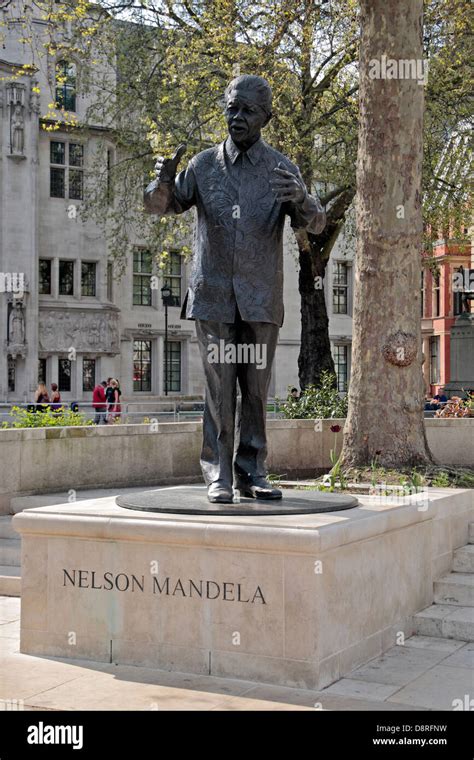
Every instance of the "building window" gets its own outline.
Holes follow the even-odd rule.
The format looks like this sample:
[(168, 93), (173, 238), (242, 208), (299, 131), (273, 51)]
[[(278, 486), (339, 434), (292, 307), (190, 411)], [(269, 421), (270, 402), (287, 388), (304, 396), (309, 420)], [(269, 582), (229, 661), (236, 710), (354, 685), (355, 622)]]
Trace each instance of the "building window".
[(51, 141), (50, 146), (50, 161), (51, 165), (50, 170), (50, 196), (57, 198), (65, 198), (65, 180), (66, 148), (66, 143), (55, 141)]
[(39, 261), (39, 294), (44, 295), (51, 295), (51, 278), (52, 264), (51, 260), (41, 259)]
[(16, 368), (15, 359), (11, 357), (8, 357), (8, 392), (14, 392), (16, 384), (16, 375), (15, 370)]
[[(164, 386), (168, 391), (177, 392), (181, 391), (181, 341), (167, 341), (167, 362), (164, 367)], [(166, 379), (166, 366), (168, 375)]]
[(95, 297), (96, 295), (96, 264), (89, 262), (81, 262), (81, 295)]
[(76, 111), (76, 86), (77, 74), (75, 64), (66, 60), (59, 60), (56, 65), (56, 106), (67, 111)]
[(59, 295), (65, 295), (70, 296), (74, 295), (74, 261), (61, 260), (63, 261), (59, 261)]
[(430, 384), (438, 384), (440, 381), (440, 361), (439, 346), (440, 340), (439, 336), (430, 337)]
[(113, 265), (110, 261), (107, 265), (107, 300), (113, 303)]
[(58, 388), (60, 392), (71, 392), (71, 384), (72, 364), (71, 360), (67, 359), (61, 359), (61, 357), (58, 361)]
[(346, 263), (342, 262), (333, 262), (333, 314), (348, 314), (348, 267)]
[(164, 282), (171, 288), (170, 306), (175, 306), (179, 307), (181, 304), (181, 292), (182, 270), (182, 257), (179, 252), (171, 251), (163, 269), (163, 276)]
[(440, 287), (440, 276), (439, 272), (433, 276), (433, 316), (437, 317), (441, 316), (440, 310), (441, 306)]
[(77, 143), (68, 143), (56, 141), (51, 141), (50, 146), (50, 196), (54, 198), (68, 198), (74, 200), (83, 200), (83, 172), (84, 150), (82, 145)]
[(75, 200), (83, 200), (83, 167), (84, 149), (81, 144), (69, 143), (69, 198)]
[(38, 383), (46, 383), (47, 379), (47, 358), (38, 358)]
[(151, 341), (139, 340), (135, 340), (133, 344), (133, 387), (134, 391), (151, 391)]
[(96, 363), (95, 359), (89, 359), (83, 358), (83, 391), (88, 392), (92, 392), (95, 386), (95, 374), (96, 376), (95, 367)]
[(142, 249), (136, 249), (133, 254), (133, 305), (151, 306), (151, 296), (152, 256), (149, 251)]
[(333, 345), (331, 350), (334, 362), (337, 380), (337, 388), (339, 392), (347, 392), (348, 380), (348, 345)]

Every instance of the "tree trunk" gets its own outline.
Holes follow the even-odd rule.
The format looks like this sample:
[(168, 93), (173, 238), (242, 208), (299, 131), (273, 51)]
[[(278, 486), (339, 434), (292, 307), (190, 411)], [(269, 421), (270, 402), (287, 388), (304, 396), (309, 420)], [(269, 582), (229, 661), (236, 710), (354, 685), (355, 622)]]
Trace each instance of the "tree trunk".
[(319, 252), (313, 252), (313, 246), (309, 244), (309, 249), (299, 251), (299, 287), (301, 306), (301, 345), (298, 359), (299, 383), (302, 391), (310, 384), (318, 385), (321, 373), (324, 369), (335, 373), (329, 336), (329, 325), (323, 284), (327, 262)]
[[(420, 281), (422, 237), (421, 180), (423, 109), (423, 85), (414, 78), (397, 78), (383, 78), (394, 69), (388, 60), (422, 62), (422, 0), (398, 0), (395, 4), (382, 0), (361, 0), (360, 93), (360, 123), (357, 170), (357, 249), (356, 253), (352, 368), (349, 392), (349, 410), (345, 428), (342, 457), (344, 466), (367, 466), (375, 458), (382, 466), (397, 468), (426, 463), (431, 460), (424, 429), (420, 298)], [(378, 79), (375, 61), (381, 63)]]
[[(299, 251), (299, 289), (301, 305), (301, 343), (298, 361), (300, 386), (303, 390), (310, 384), (318, 385), (322, 371), (326, 370), (335, 373), (329, 336), (329, 325), (324, 292), (324, 278), (331, 251), (342, 228), (346, 212), (353, 200), (354, 192), (353, 187), (347, 186), (331, 193), (325, 198), (320, 198), (324, 206), (328, 199), (334, 201), (327, 212), (327, 221), (325, 229), (318, 235), (313, 235), (302, 232), (296, 234)], [(335, 197), (334, 192), (339, 192)]]

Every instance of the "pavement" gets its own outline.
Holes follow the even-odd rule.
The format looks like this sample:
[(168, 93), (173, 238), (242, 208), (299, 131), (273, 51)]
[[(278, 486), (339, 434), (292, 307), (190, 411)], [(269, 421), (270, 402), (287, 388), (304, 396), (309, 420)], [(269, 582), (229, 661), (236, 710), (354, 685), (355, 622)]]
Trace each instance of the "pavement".
[(397, 711), (474, 709), (474, 643), (431, 637), (413, 636), (321, 691), (289, 688), (240, 680), (204, 676), (114, 664), (27, 655), (19, 653), (20, 599), (12, 597), (0, 597), (0, 709), (49, 710), (101, 710), (280, 711), (308, 710), (353, 711)]

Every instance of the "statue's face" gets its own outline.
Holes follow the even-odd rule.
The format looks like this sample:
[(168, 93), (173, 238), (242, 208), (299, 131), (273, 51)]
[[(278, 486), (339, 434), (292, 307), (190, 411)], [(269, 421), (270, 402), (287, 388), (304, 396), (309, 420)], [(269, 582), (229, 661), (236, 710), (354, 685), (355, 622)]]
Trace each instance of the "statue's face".
[(242, 143), (251, 142), (260, 135), (261, 130), (268, 121), (269, 118), (265, 111), (259, 106), (257, 93), (251, 89), (245, 90), (234, 90), (228, 95), (225, 111), (225, 115), (228, 125), (229, 133), (235, 143)]

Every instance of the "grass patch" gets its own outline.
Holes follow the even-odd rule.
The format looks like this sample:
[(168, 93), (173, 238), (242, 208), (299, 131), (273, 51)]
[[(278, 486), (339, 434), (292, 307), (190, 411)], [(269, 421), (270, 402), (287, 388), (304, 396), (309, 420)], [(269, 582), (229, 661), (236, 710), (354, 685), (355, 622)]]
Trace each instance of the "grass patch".
[[(393, 470), (373, 465), (369, 467), (340, 470), (336, 467), (331, 471), (314, 479), (312, 483), (304, 482), (296, 487), (297, 490), (315, 490), (329, 492), (349, 492), (353, 490), (360, 493), (364, 491), (369, 493), (371, 489), (375, 490), (379, 493), (384, 493), (384, 487), (388, 487), (386, 492), (387, 496), (395, 489), (408, 495), (422, 492), (426, 487), (445, 488), (474, 488), (474, 468), (443, 466), (438, 467), (434, 465), (423, 468), (410, 468)], [(280, 481), (285, 476), (278, 476)], [(279, 484), (285, 486), (284, 480)]]
[(381, 467), (351, 468), (345, 472), (345, 477), (353, 483), (369, 483), (373, 485), (385, 484), (390, 485), (406, 485), (412, 488), (415, 492), (427, 486), (431, 487), (474, 488), (474, 468), (430, 465), (426, 467), (392, 470)]

